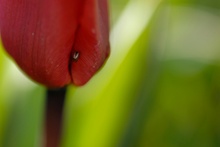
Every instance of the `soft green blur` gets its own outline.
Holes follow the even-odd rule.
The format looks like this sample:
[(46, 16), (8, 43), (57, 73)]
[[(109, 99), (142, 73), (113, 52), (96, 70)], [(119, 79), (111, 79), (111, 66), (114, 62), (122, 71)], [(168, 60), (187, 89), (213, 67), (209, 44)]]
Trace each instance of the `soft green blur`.
[[(92, 79), (89, 83), (82, 87), (69, 86), (65, 103), (63, 133), (61, 147), (68, 147), (220, 147), (220, 141), (220, 28), (220, 2), (215, 0), (110, 0), (111, 36), (111, 54), (106, 64)], [(45, 97), (45, 88), (32, 82), (20, 72), (0, 47), (0, 147), (41, 147), (43, 143), (43, 116)]]
[(2, 46), (0, 46), (0, 106), (0, 147), (38, 147), (42, 145), (43, 135), (42, 137), (43, 132), (42, 128), (43, 124), (42, 123), (44, 107), (45, 92), (45, 88), (39, 86), (31, 81), (22, 73), (20, 71), (10, 59), (9, 59), (4, 51)]

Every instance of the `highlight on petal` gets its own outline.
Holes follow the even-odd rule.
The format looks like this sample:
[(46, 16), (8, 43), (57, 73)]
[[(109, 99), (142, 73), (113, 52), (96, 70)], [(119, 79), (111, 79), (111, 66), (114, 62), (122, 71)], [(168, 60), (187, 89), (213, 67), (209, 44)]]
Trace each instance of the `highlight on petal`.
[[(18, 0), (0, 0), (0, 31), (3, 44), (6, 50), (25, 73), (27, 73), (32, 79), (49, 87), (61, 87), (72, 82), (77, 85), (84, 85), (101, 66), (105, 60), (108, 53), (109, 53), (108, 40), (108, 25), (107, 0)], [(75, 57), (78, 60), (73, 60), (73, 53), (78, 52), (77, 58), (75, 53)]]

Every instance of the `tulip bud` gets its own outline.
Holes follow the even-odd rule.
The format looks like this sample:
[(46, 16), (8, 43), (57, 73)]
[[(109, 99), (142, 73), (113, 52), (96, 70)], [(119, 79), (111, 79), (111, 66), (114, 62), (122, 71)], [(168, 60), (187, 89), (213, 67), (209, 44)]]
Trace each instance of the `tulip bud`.
[(107, 0), (0, 0), (0, 31), (3, 44), (6, 50), (24, 72), (36, 81), (50, 87), (61, 87), (70, 83), (77, 85), (83, 85), (96, 73), (105, 61), (109, 54), (109, 34), (108, 17)]

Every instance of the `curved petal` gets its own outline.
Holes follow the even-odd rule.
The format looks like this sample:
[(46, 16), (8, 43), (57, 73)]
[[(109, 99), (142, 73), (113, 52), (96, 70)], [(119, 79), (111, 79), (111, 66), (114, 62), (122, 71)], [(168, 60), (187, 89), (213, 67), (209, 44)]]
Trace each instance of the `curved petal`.
[(108, 56), (110, 51), (109, 44), (109, 29), (107, 0), (87, 0), (84, 5), (84, 10), (80, 20), (80, 24), (76, 35), (76, 41), (75, 39), (72, 55), (73, 57), (75, 53), (79, 53), (77, 61), (73, 60), (71, 66), (71, 73), (74, 85), (82, 85), (86, 83), (99, 69), (105, 61)]
[(107, 0), (0, 0), (0, 26), (2, 41), (7, 51), (14, 59), (23, 71), (36, 81), (50, 87), (61, 87), (72, 82), (77, 85), (83, 85), (92, 77), (101, 66), (103, 64), (109, 53), (109, 47), (108, 36), (109, 34), (108, 19)]
[(69, 71), (69, 65), (70, 55), (75, 37), (75, 32), (78, 25), (79, 18), (83, 5), (83, 1), (77, 0), (0, 0), (0, 24), (2, 40), (7, 51), (14, 59), (21, 68), (32, 78), (38, 82), (50, 87), (61, 87), (71, 82), (71, 79)]

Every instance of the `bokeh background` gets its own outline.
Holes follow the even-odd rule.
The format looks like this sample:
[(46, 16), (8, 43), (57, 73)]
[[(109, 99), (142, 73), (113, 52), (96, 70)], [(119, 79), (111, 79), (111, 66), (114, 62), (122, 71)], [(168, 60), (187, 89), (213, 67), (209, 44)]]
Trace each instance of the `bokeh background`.
[[(220, 147), (220, 141), (220, 19), (220, 0), (110, 0), (111, 40), (111, 54), (106, 64), (87, 85), (82, 87), (68, 86), (64, 112), (64, 121), (61, 147)], [(0, 45), (0, 147), (42, 147), (44, 143), (44, 135), (43, 124), (46, 88), (32, 81), (19, 70)]]

